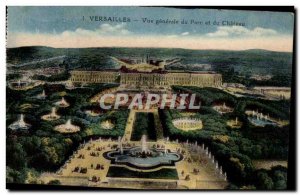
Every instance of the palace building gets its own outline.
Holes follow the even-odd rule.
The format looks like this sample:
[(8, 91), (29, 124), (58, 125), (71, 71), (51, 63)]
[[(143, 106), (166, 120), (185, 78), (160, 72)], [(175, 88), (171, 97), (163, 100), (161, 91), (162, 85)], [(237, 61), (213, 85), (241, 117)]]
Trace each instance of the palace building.
[(119, 72), (115, 71), (71, 71), (71, 76), (70, 80), (74, 83), (116, 83), (119, 75)]
[(222, 87), (222, 75), (214, 72), (206, 72), (200, 71), (196, 72), (192, 71), (173, 71), (165, 70), (165, 66), (175, 63), (180, 61), (181, 59), (177, 58), (164, 60), (160, 59), (152, 58), (147, 54), (146, 58), (120, 58), (110, 57), (119, 64), (121, 68), (118, 70), (116, 69), (100, 71), (78, 71), (80, 70), (71, 71), (71, 76), (70, 81), (74, 83), (118, 83), (129, 88), (142, 87), (148, 87), (152, 88), (159, 87), (168, 87), (174, 85), (190, 86), (207, 87)]
[(71, 71), (71, 76), (70, 80), (74, 83), (119, 83), (122, 85), (138, 86), (161, 87), (175, 85), (189, 86), (208, 87), (218, 87), (222, 86), (222, 75), (212, 72), (152, 72), (148, 73), (142, 72), (127, 72), (117, 71)]

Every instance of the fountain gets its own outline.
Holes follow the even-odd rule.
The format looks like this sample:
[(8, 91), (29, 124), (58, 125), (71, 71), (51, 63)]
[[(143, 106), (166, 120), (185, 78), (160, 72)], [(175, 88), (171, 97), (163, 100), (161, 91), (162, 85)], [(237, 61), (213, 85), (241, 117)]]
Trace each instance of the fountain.
[(95, 117), (100, 115), (100, 113), (99, 112), (95, 112), (92, 108), (91, 110), (86, 110), (85, 113), (90, 116)]
[(141, 141), (142, 151), (144, 153), (148, 152), (148, 150), (146, 140), (146, 135), (142, 135)]
[(247, 113), (247, 112), (246, 110), (246, 114), (248, 114), (248, 119), (250, 123), (256, 126), (261, 127), (265, 127), (267, 125), (272, 125), (274, 126), (279, 125), (277, 123), (271, 120), (268, 116), (269, 115), (264, 115), (263, 113), (259, 113), (257, 110), (256, 112), (252, 111), (252, 117), (251, 114)]
[(68, 107), (69, 105), (69, 104), (65, 99), (63, 96), (61, 100), (56, 102), (57, 103), (53, 103), (57, 106), (62, 107)]
[(66, 129), (69, 130), (70, 130), (72, 126), (71, 127), (72, 123), (71, 125), (71, 120), (69, 118), (66, 123)]
[(123, 152), (122, 139), (119, 135), (118, 140), (120, 153), (122, 156)]
[(223, 175), (222, 165), (221, 167), (220, 165), (219, 171), (220, 175)]
[(121, 137), (118, 139), (120, 151), (118, 149), (116, 150), (105, 152), (103, 155), (105, 158), (111, 160), (111, 164), (122, 164), (139, 169), (150, 169), (159, 167), (164, 166), (174, 166), (176, 161), (177, 162), (183, 159), (181, 154), (177, 152), (168, 151), (166, 148), (162, 149), (152, 148), (148, 148), (146, 139), (146, 135), (143, 135), (141, 139), (141, 146), (136, 146), (128, 147), (123, 149), (121, 146)]
[(108, 129), (106, 130), (113, 129), (115, 125), (109, 120), (104, 120), (106, 121), (101, 122), (101, 127), (104, 129)]
[(198, 118), (182, 117), (184, 118), (181, 118), (173, 119), (172, 122), (175, 127), (181, 130), (186, 131), (199, 130), (203, 128), (202, 120)]
[(30, 125), (26, 123), (25, 123), (24, 119), (24, 115), (22, 114), (21, 113), (19, 120), (18, 120), (10, 125), (9, 125), (8, 129), (9, 128), (12, 130), (28, 130), (30, 127)]
[(43, 120), (51, 121), (59, 119), (60, 117), (58, 114), (57, 116), (56, 109), (57, 108), (53, 107), (52, 106), (51, 113), (44, 115), (41, 117)]
[(44, 89), (42, 92), (42, 93), (37, 95), (37, 99), (45, 99), (47, 97)]
[(14, 86), (14, 88), (19, 89), (23, 87), (25, 86), (21, 84), (23, 84), (24, 83), (20, 81), (22, 80), (18, 80), (18, 81), (13, 82)]
[(227, 125), (231, 127), (232, 128), (241, 128), (243, 124), (242, 122), (238, 120), (238, 117), (235, 117), (237, 118), (227, 121)]
[(30, 78), (26, 77), (22, 77), (24, 78), (17, 80), (9, 81), (9, 86), (11, 89), (18, 90), (26, 90), (33, 87), (40, 85), (43, 82), (39, 82), (37, 81), (33, 82)]
[(228, 113), (233, 112), (233, 108), (230, 107), (226, 105), (225, 101), (221, 106), (220, 104), (218, 105), (213, 106), (213, 109), (220, 113), (220, 114), (224, 114)]
[(169, 142), (169, 137), (167, 137), (166, 140), (166, 142)]
[(75, 89), (75, 87), (72, 81), (68, 81), (67, 83), (66, 81), (65, 87), (66, 89), (71, 90)]
[(80, 127), (78, 126), (76, 126), (71, 123), (71, 119), (68, 119), (66, 123), (64, 124), (59, 125), (54, 128), (54, 130), (55, 130), (61, 133), (74, 133), (80, 131)]

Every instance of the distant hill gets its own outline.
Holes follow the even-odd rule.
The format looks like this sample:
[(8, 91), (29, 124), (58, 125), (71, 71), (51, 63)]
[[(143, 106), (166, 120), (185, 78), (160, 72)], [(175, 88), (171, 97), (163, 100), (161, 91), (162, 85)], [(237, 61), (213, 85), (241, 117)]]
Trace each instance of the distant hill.
[[(242, 51), (209, 50), (193, 50), (181, 49), (159, 48), (55, 48), (38, 46), (36, 47), (7, 48), (7, 63), (12, 64), (19, 64), (40, 59), (49, 58), (66, 55), (66, 62), (70, 68), (92, 69), (99, 70), (109, 68), (115, 68), (118, 66), (109, 56), (120, 57), (128, 57), (132, 56), (137, 57), (143, 57), (148, 54), (152, 57), (162, 59), (175, 58), (181, 58), (182, 60), (176, 65), (171, 67), (172, 70), (182, 65), (191, 66), (195, 64), (210, 64), (215, 71), (220, 71), (232, 68), (240, 74), (287, 74), (291, 75), (292, 67), (292, 53), (284, 52), (278, 52), (254, 49)], [(49, 66), (54, 64), (49, 63)]]

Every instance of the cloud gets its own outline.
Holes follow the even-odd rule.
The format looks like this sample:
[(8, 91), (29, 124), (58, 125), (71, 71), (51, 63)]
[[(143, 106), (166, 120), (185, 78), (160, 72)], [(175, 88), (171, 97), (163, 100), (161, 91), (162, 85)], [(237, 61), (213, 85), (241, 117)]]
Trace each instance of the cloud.
[(190, 34), (189, 32), (185, 32), (181, 33), (182, 36), (186, 36)]
[(74, 36), (78, 35), (85, 36), (92, 36), (107, 35), (111, 36), (112, 35), (128, 35), (132, 33), (130, 31), (126, 29), (126, 24), (122, 23), (122, 24), (113, 25), (107, 24), (103, 24), (99, 26), (100, 27), (94, 30), (89, 30), (81, 28), (78, 28), (74, 31), (65, 31), (61, 34), (64, 36)]
[(182, 32), (184, 33), (176, 34), (165, 35), (165, 37), (169, 39), (174, 38), (179, 38), (181, 36), (187, 36), (191, 34), (188, 32)]
[(218, 27), (217, 31), (211, 33), (207, 33), (206, 36), (211, 37), (251, 37), (268, 36), (277, 35), (277, 31), (276, 30), (258, 27), (257, 27), (253, 29), (252, 30), (241, 26), (235, 26), (227, 27), (223, 26), (225, 27)]
[(169, 35), (166, 35), (166, 38), (170, 39), (175, 38), (179, 37), (177, 36), (179, 35), (173, 34)]
[(47, 34), (39, 33), (41, 34), (29, 33), (9, 33), (7, 37), (7, 48), (25, 46), (46, 46), (58, 48), (75, 48), (98, 47), (141, 47), (170, 48), (201, 49), (205, 50), (209, 49), (230, 50), (262, 49), (277, 51), (293, 52), (293, 36), (284, 35), (280, 35), (265, 37), (251, 37), (231, 39), (227, 37), (221, 37), (217, 39), (210, 38), (203, 36), (199, 37), (187, 36), (177, 36), (166, 38), (166, 36), (121, 36), (123, 35), (115, 36), (83, 36), (76, 34), (76, 36), (63, 36), (60, 34)]

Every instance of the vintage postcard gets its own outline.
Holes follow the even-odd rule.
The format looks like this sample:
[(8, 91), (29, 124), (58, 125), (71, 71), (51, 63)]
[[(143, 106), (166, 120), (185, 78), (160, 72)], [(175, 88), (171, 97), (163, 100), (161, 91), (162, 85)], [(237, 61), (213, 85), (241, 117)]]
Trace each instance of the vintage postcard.
[(291, 190), (294, 182), (295, 160), (294, 87), (293, 73), (294, 23), (294, 8), (284, 11), (199, 8), (138, 7), (22, 7), (8, 6), (7, 10), (6, 143), (6, 182), (9, 189), (29, 187), (47, 189), (61, 189), (65, 187), (91, 189), (206, 190)]

